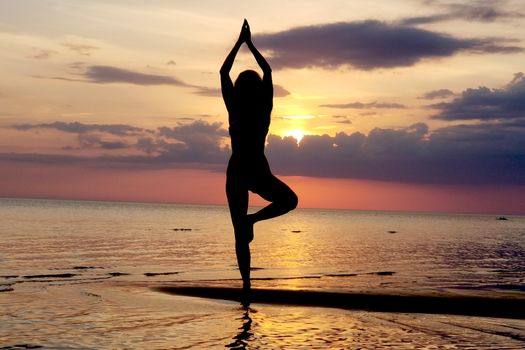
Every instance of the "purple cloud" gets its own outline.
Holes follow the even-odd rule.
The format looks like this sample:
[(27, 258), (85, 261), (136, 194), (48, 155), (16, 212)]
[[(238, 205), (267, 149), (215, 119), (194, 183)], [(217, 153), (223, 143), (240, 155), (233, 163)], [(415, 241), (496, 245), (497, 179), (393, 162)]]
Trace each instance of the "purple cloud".
[[(442, 13), (423, 16), (419, 16), (406, 18), (399, 21), (400, 24), (409, 25), (413, 25), (428, 24), (453, 20), (459, 20), (485, 22), (493, 22), (497, 20), (519, 19), (525, 17), (523, 13), (515, 9), (510, 10), (506, 9), (501, 9), (502, 1), (476, 1), (469, 3), (442, 3), (438, 5), (446, 11)], [(503, 5), (507, 7), (507, 3)]]
[(96, 65), (98, 66), (89, 66), (83, 75), (91, 82), (98, 83), (126, 83), (140, 85), (170, 85), (187, 87), (191, 86), (176, 78), (169, 76), (143, 73), (110, 66)]
[(407, 108), (406, 106), (398, 103), (387, 103), (374, 101), (369, 103), (355, 102), (346, 103), (342, 104), (322, 104), (318, 106), (320, 107), (334, 108), (347, 109), (402, 109)]
[(424, 94), (419, 98), (424, 99), (437, 99), (450, 97), (455, 95), (454, 94), (451, 90), (447, 89), (440, 89), (436, 90), (430, 91)]
[(259, 47), (271, 53), (271, 65), (275, 68), (295, 68), (318, 67), (331, 69), (347, 65), (358, 69), (367, 70), (411, 66), (424, 59), (449, 57), (460, 52), (489, 53), (509, 53), (522, 52), (523, 48), (516, 46), (506, 45), (505, 40), (492, 38), (472, 39), (466, 39), (440, 33), (399, 24), (394, 24), (373, 20), (334, 23), (321, 25), (297, 27), (281, 32), (257, 35), (255, 39)]
[(77, 133), (79, 134), (97, 131), (121, 136), (126, 135), (132, 135), (141, 133), (145, 131), (145, 129), (123, 124), (88, 124), (77, 122), (63, 122), (58, 121), (51, 123), (29, 124), (16, 124), (11, 127), (20, 130), (43, 129), (54, 129), (65, 132), (72, 133)]
[[(276, 174), (336, 178), (352, 178), (411, 183), (456, 184), (502, 184), (525, 185), (525, 119), (503, 122), (490, 122), (478, 124), (457, 125), (430, 130), (426, 124), (418, 123), (405, 128), (395, 129), (374, 128), (368, 135), (357, 132), (350, 134), (339, 132), (335, 136), (323, 135), (306, 135), (298, 145), (294, 138), (269, 135), (266, 153)], [(221, 123), (209, 123), (201, 120), (173, 127), (161, 127), (153, 131), (128, 136), (124, 139), (112, 139), (83, 132), (78, 133), (82, 146), (110, 150), (122, 148), (131, 148), (145, 153), (136, 156), (117, 155), (88, 158), (71, 156), (22, 154), (0, 154), (0, 160), (55, 163), (86, 162), (103, 167), (123, 166), (134, 168), (196, 167), (224, 171), (231, 149), (223, 143), (228, 140), (228, 133)]]
[(504, 120), (520, 118), (525, 118), (525, 78), (524, 73), (520, 72), (515, 74), (511, 82), (505, 87), (498, 89), (493, 89), (483, 86), (476, 88), (469, 88), (462, 92), (461, 95), (450, 102), (445, 102), (431, 105), (431, 107), (438, 109), (439, 113), (433, 117), (436, 119), (449, 120)]

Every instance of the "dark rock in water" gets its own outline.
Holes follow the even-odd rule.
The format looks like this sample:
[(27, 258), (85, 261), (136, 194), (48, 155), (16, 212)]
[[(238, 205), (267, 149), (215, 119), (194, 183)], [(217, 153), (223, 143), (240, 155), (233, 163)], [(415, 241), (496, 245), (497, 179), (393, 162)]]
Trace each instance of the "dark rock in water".
[(12, 278), (16, 278), (20, 276), (17, 275), (2, 275), (4, 276), (0, 276), (2, 278), (8, 279)]
[(390, 230), (386, 232), (393, 234), (398, 232), (395, 230)]
[(91, 269), (95, 269), (100, 268), (102, 267), (88, 266), (74, 266), (73, 269), (80, 270)]
[(192, 231), (192, 228), (174, 228), (173, 231)]
[(0, 288), (0, 292), (9, 292), (14, 290), (13, 288), (9, 287), (5, 288)]
[(258, 267), (250, 267), (250, 270), (253, 271), (257, 270), (261, 270), (264, 268)]
[(84, 295), (91, 297), (102, 298), (100, 295), (94, 293), (88, 292), (83, 292)]
[(390, 276), (396, 273), (392, 271), (381, 271), (379, 272), (370, 273), (370, 274), (374, 274), (380, 276)]
[(31, 344), (15, 344), (11, 346), (1, 347), (0, 349), (22, 349), (34, 349), (43, 348), (43, 346)]
[(153, 276), (166, 275), (170, 275), (179, 274), (179, 272), (160, 272), (156, 273), (152, 272), (148, 272), (144, 273), (144, 275), (149, 277)]
[(130, 275), (129, 273), (115, 272), (111, 272), (107, 274), (115, 277), (117, 276)]
[(303, 231), (301, 230), (291, 230), (292, 233), (300, 233)]
[(69, 278), (75, 276), (77, 276), (77, 274), (69, 273), (63, 273), (61, 274), (51, 274), (33, 275), (27, 275), (22, 277), (30, 279), (33, 278)]
[(339, 274), (336, 273), (332, 274), (325, 274), (322, 276), (327, 277), (354, 277), (358, 275), (354, 273), (341, 273)]
[(496, 219), (500, 221), (505, 221), (509, 219), (503, 216), (501, 216)]

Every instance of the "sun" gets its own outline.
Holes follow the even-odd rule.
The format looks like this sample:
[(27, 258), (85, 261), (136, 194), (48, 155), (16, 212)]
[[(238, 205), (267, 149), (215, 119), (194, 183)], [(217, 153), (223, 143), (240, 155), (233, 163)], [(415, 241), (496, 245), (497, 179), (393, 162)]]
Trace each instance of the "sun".
[(284, 136), (291, 136), (296, 139), (298, 145), (305, 135), (304, 131), (300, 129), (291, 129), (293, 130), (289, 130), (284, 133)]

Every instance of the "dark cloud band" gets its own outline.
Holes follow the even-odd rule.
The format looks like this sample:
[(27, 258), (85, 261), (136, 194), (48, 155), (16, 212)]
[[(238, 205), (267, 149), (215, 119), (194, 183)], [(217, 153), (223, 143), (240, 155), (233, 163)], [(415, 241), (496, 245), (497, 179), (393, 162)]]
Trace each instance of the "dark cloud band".
[(499, 20), (504, 20), (517, 19), (525, 17), (523, 13), (516, 9), (508, 10), (508, 5), (500, 1), (474, 1), (470, 3), (466, 2), (462, 3), (440, 3), (436, 4), (445, 12), (430, 15), (405, 18), (398, 22), (401, 24), (408, 25), (415, 25), (428, 24), (453, 20), (459, 20), (485, 22), (493, 22)]
[(370, 103), (354, 102), (347, 103), (341, 104), (322, 104), (318, 107), (336, 108), (345, 109), (402, 109), (407, 108), (405, 105), (397, 103), (391, 103), (379, 102), (375, 101)]
[(511, 53), (524, 51), (521, 47), (506, 45), (504, 40), (488, 38), (478, 39), (464, 39), (445, 34), (399, 24), (395, 24), (372, 20), (367, 21), (334, 23), (322, 25), (298, 27), (275, 33), (259, 35), (255, 38), (258, 46), (270, 52), (272, 56), (271, 65), (275, 68), (296, 68), (319, 67), (331, 69), (346, 65), (359, 69), (368, 70), (379, 68), (387, 68), (411, 66), (424, 59), (449, 57), (459, 52), (492, 53)]
[(462, 92), (460, 96), (449, 102), (438, 103), (430, 106), (439, 110), (438, 114), (434, 116), (435, 119), (448, 120), (502, 120), (521, 119), (525, 118), (525, 75), (519, 71), (508, 85), (499, 89), (491, 89), (487, 87), (470, 88)]
[[(274, 170), (277, 174), (335, 178), (353, 178), (410, 183), (455, 184), (502, 184), (525, 185), (525, 121), (514, 121), (506, 123), (494, 122), (474, 125), (457, 125), (429, 131), (427, 124), (419, 123), (403, 129), (374, 129), (367, 135), (360, 133), (347, 134), (343, 132), (334, 135), (305, 135), (299, 145), (293, 137), (269, 136), (266, 152)], [(89, 146), (111, 150), (127, 147), (142, 151), (143, 155), (126, 156), (122, 155), (105, 156), (89, 160), (92, 164), (98, 162), (100, 167), (125, 166), (132, 168), (200, 167), (223, 171), (230, 153), (229, 147), (225, 144), (228, 134), (221, 123), (209, 123), (202, 120), (173, 127), (160, 127), (153, 132), (136, 135), (132, 142), (128, 136), (126, 142), (115, 140), (109, 141), (91, 137), (89, 133), (79, 133), (82, 142)], [(0, 159), (49, 162), (60, 162), (61, 156), (45, 155), (2, 154)], [(68, 164), (73, 159), (81, 161), (80, 157), (64, 156), (63, 161)]]
[(299, 146), (292, 137), (281, 138), (274, 135), (269, 137), (267, 152), (273, 167), (279, 174), (339, 178), (355, 178), (408, 183), (457, 184), (504, 184), (525, 185), (525, 156), (522, 151), (525, 147), (525, 125), (484, 124), (474, 125), (461, 125), (438, 129), (431, 132), (425, 124), (420, 123), (404, 129), (374, 129), (367, 135), (360, 133), (348, 134), (339, 132), (335, 137), (311, 135), (304, 136)]
[(171, 76), (148, 74), (110, 66), (89, 66), (84, 74), (86, 78), (95, 83), (125, 83), (141, 85), (164, 85), (187, 86), (189, 85)]

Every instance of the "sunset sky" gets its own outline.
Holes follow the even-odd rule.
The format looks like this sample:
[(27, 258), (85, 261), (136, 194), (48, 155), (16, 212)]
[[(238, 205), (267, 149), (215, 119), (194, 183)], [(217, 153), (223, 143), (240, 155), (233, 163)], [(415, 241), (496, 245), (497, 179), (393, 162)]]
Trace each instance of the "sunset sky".
[[(0, 10), (0, 197), (58, 198), (225, 204), (224, 172), (230, 152), (226, 109), (220, 96), (219, 68), (238, 36), (244, 17), (251, 23), (253, 41), (272, 65), (275, 88), (274, 106), (266, 153), (273, 170), (296, 190), (302, 207), (525, 214), (525, 1), (436, 1), (431, 0), (381, 1), (274, 1), (2, 0)], [(253, 58), (243, 46), (232, 71), (232, 80), (244, 69), (258, 69)]]

